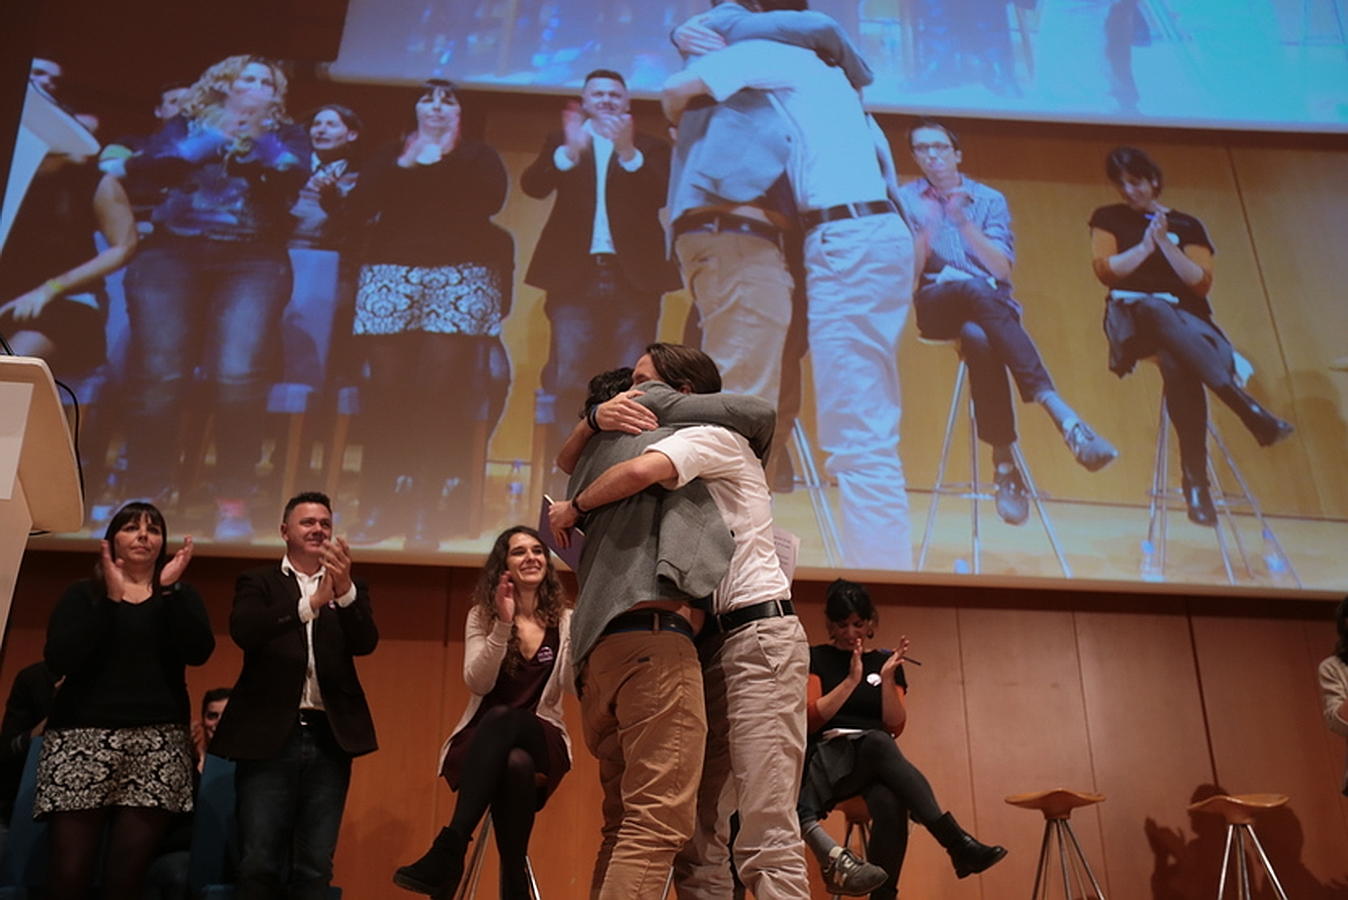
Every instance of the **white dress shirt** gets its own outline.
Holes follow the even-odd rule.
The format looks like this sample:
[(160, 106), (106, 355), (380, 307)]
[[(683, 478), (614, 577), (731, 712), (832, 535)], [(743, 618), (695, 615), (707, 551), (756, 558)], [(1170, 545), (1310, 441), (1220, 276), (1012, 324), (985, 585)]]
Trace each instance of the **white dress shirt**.
[(743, 435), (719, 426), (701, 425), (682, 428), (646, 448), (645, 452), (660, 452), (671, 460), (677, 473), (676, 478), (661, 484), (668, 489), (681, 488), (695, 478), (702, 478), (736, 544), (728, 570), (714, 594), (714, 612), (719, 615), (744, 606), (790, 597), (790, 584), (782, 570), (774, 541), (770, 494), (761, 465)]
[(790, 180), (801, 210), (820, 209), (842, 204), (880, 200), (887, 196), (887, 188), (876, 153), (876, 143), (858, 94), (839, 67), (826, 65), (814, 51), (773, 41), (753, 40), (740, 42), (693, 60), (688, 68), (701, 79), (718, 103), (745, 88), (764, 90), (800, 137), (793, 149)]
[[(298, 614), (305, 627), (307, 650), (307, 662), (306, 675), (300, 702), (300, 709), (324, 710), (324, 706), (316, 674), (313, 640), (313, 623), (319, 613), (311, 607), (310, 600), (318, 588), (325, 573), (323, 569), (312, 575), (306, 574), (294, 566), (287, 555), (283, 559), (281, 566), (282, 574), (293, 575), (297, 580), (300, 590)], [(335, 599), (336, 606), (349, 607), (356, 600), (356, 590), (354, 582), (341, 597)]]
[[(608, 217), (606, 201), (608, 167), (615, 147), (613, 141), (595, 132), (588, 119), (583, 126), (591, 136), (591, 143), (596, 170), (596, 202), (590, 254), (611, 254), (616, 252)], [(567, 153), (566, 146), (564, 142), (554, 151), (554, 164), (560, 172), (570, 171), (576, 164)], [(637, 149), (632, 159), (625, 161), (619, 158), (619, 163), (627, 172), (634, 172), (640, 169), (644, 161), (641, 151)]]

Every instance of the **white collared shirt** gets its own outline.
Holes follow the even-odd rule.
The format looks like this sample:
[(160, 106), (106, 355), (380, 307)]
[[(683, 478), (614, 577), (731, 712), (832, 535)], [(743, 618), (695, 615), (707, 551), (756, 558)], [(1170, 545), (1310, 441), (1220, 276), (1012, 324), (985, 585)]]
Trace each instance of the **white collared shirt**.
[[(287, 554), (280, 565), (283, 574), (295, 576), (300, 588), (298, 614), (305, 627), (307, 650), (307, 664), (305, 680), (300, 699), (300, 709), (324, 710), (324, 706), (317, 678), (313, 642), (313, 624), (319, 614), (311, 606), (310, 601), (325, 574), (323, 568), (311, 576), (294, 567)], [(356, 589), (354, 583), (341, 597), (335, 599), (336, 606), (349, 607), (356, 600)]]
[(773, 41), (746, 40), (702, 56), (689, 63), (689, 70), (699, 76), (715, 100), (721, 102), (746, 87), (765, 91), (799, 136), (792, 153), (790, 179), (800, 210), (822, 209), (841, 204), (882, 200), (888, 195), (877, 154), (876, 143), (858, 94), (839, 67), (826, 65), (814, 51)]
[[(596, 169), (596, 201), (590, 250), (592, 254), (611, 254), (616, 252), (607, 211), (607, 172), (614, 148), (613, 141), (595, 132), (589, 119), (583, 125), (591, 137), (591, 143)], [(554, 164), (559, 171), (568, 172), (576, 165), (567, 153), (565, 142), (554, 151)], [(632, 159), (624, 162), (620, 157), (618, 162), (627, 172), (634, 172), (640, 169), (644, 161), (641, 151), (637, 149)]]
[(719, 426), (699, 425), (681, 428), (646, 448), (645, 452), (660, 452), (671, 460), (677, 473), (676, 478), (661, 484), (670, 490), (682, 487), (697, 477), (703, 480), (734, 540), (734, 549), (728, 570), (714, 593), (714, 612), (719, 615), (744, 606), (790, 597), (790, 583), (783, 571), (774, 541), (771, 498), (762, 467), (743, 435)]

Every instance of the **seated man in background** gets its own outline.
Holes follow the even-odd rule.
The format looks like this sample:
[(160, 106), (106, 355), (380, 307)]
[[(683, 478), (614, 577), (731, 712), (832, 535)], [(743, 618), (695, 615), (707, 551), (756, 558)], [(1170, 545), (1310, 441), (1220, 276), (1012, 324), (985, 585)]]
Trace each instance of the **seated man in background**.
[(919, 232), (918, 268), (922, 275), (914, 299), (917, 325), (924, 338), (959, 341), (959, 351), (967, 364), (979, 438), (993, 447), (997, 513), (1007, 523), (1018, 526), (1028, 518), (1029, 501), (1026, 483), (1014, 459), (1015, 419), (1009, 393), (1008, 368), (1016, 381), (1024, 401), (1039, 403), (1057, 426), (1077, 462), (1094, 473), (1118, 456), (1114, 446), (1099, 436), (1059, 396), (1035, 346), (1020, 321), (1021, 305), (1013, 298), (1010, 279), (1015, 255), (1009, 208), (1003, 194), (960, 173), (962, 155), (956, 133), (936, 121), (923, 120), (909, 130), (909, 147), (924, 176), (902, 186), (900, 196), (908, 219)]

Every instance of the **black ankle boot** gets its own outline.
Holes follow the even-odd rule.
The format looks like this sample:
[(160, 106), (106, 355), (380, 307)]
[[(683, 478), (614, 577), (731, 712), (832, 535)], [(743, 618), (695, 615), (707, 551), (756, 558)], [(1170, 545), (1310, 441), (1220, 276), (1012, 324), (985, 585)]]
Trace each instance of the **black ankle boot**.
[(1260, 445), (1265, 447), (1273, 445), (1290, 436), (1295, 431), (1294, 426), (1276, 416), (1261, 405), (1243, 389), (1233, 385), (1217, 391), (1219, 397), (1235, 412)]
[(947, 850), (958, 878), (982, 872), (1006, 856), (1007, 850), (999, 845), (989, 846), (980, 842), (961, 828), (948, 811), (927, 827), (934, 838)]
[(1182, 489), (1189, 520), (1195, 524), (1208, 527), (1215, 527), (1217, 516), (1208, 485), (1191, 483), (1187, 478), (1183, 480)]
[(398, 868), (393, 875), (395, 885), (414, 892), (434, 896), (451, 897), (463, 875), (468, 839), (463, 838), (446, 826), (441, 829), (427, 853), (414, 863)]

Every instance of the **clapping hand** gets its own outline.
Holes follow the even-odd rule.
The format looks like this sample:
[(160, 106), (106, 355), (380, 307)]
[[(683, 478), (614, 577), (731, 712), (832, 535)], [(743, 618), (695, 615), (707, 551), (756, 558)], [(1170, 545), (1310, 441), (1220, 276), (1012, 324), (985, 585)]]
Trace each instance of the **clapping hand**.
[(893, 682), (896, 670), (903, 662), (911, 642), (905, 634), (900, 639), (898, 648), (889, 655), (882, 665), (880, 672), (882, 679)]
[(726, 41), (719, 33), (702, 24), (703, 17), (698, 15), (679, 26), (672, 33), (672, 41), (681, 53), (688, 56), (698, 56), (717, 51), (726, 47)]
[(578, 161), (581, 155), (590, 144), (590, 135), (584, 126), (586, 118), (578, 102), (572, 101), (564, 108), (561, 116), (566, 153), (573, 162)]
[(350, 548), (346, 541), (339, 537), (324, 542), (320, 557), (320, 564), (326, 574), (325, 581), (330, 581), (334, 598), (344, 596), (352, 588)]
[(116, 602), (121, 602), (126, 594), (127, 580), (124, 569), (124, 560), (113, 560), (108, 540), (101, 540), (100, 544), (101, 550), (100, 569), (105, 585), (107, 597)]
[(503, 572), (497, 584), (494, 595), (498, 619), (503, 622), (509, 624), (513, 623), (516, 607), (515, 588), (508, 573)]
[(613, 142), (615, 151), (622, 160), (630, 159), (635, 150), (634, 137), (634, 122), (630, 113), (613, 114), (601, 113), (592, 120), (595, 132)]
[(160, 572), (159, 581), (161, 587), (167, 587), (179, 582), (192, 557), (194, 546), (192, 537), (189, 535), (185, 537), (183, 546), (177, 551)]

